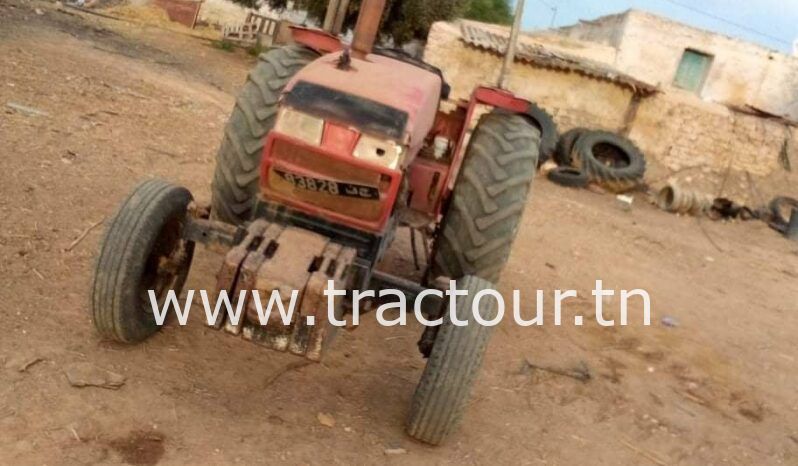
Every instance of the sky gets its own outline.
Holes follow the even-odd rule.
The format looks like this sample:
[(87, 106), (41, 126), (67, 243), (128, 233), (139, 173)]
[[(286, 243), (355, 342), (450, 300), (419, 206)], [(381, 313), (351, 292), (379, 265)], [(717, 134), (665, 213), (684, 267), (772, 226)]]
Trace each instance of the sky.
[[(798, 36), (798, 0), (593, 0), (526, 0), (523, 21), (524, 30), (542, 29), (550, 27), (553, 16), (555, 27), (573, 24), (582, 19), (592, 19), (609, 14), (621, 12), (631, 8), (644, 10), (671, 18), (687, 24), (747, 40), (788, 54), (792, 53), (792, 43)], [(554, 17), (554, 7), (557, 11)]]

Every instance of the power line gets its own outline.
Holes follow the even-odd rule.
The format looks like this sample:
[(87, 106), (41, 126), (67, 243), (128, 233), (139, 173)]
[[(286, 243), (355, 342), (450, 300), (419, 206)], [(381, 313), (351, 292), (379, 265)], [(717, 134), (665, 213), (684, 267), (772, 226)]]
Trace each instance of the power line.
[(553, 5), (547, 1), (543, 0), (537, 0), (539, 3), (545, 6), (550, 10), (552, 11), (552, 16), (550, 21), (549, 28), (553, 28), (554, 26), (559, 7), (558, 5)]
[[(575, 10), (586, 13), (588, 17), (597, 17), (602, 15), (597, 14), (595, 10), (589, 5), (589, 2), (585, 3), (580, 0), (576, 0), (580, 3), (582, 3), (582, 5), (578, 7), (575, 5), (568, 5), (569, 2), (560, 2), (562, 3), (566, 3), (565, 7), (571, 9), (572, 11)], [(576, 18), (580, 19), (581, 14), (576, 14)], [(569, 3), (573, 3), (573, 0), (572, 1)], [(558, 5), (559, 7), (563, 5)]]
[(557, 7), (544, 0), (536, 0), (540, 3), (544, 5), (551, 10), (556, 10), (557, 8)]
[(662, 0), (668, 3), (687, 9), (694, 12), (719, 21), (738, 28), (745, 31), (767, 38), (782, 44), (789, 45), (792, 43), (779, 37), (773, 36), (767, 33), (762, 32), (745, 25), (732, 21), (712, 13), (704, 11), (689, 5), (673, 0)]

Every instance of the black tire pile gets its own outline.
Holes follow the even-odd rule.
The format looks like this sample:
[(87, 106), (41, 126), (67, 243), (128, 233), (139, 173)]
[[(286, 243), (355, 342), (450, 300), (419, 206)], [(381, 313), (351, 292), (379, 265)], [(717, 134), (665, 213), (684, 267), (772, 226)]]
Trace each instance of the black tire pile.
[(641, 151), (628, 139), (612, 132), (592, 130), (580, 127), (569, 130), (560, 137), (553, 154), (555, 160), (559, 166), (548, 173), (547, 177), (552, 181), (563, 186), (579, 188), (585, 187), (590, 183), (595, 183), (612, 192), (620, 193), (632, 190), (641, 185), (646, 168), (646, 161)]

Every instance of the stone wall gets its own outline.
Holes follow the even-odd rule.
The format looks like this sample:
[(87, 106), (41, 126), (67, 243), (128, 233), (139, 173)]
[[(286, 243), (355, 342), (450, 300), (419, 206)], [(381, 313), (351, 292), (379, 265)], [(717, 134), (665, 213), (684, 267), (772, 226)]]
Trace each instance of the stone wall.
[(747, 171), (756, 176), (767, 176), (779, 168), (778, 159), (789, 129), (779, 122), (733, 111), (726, 107), (668, 94), (661, 94), (645, 101), (639, 110), (632, 126), (630, 137), (638, 142), (647, 153), (656, 154), (659, 161), (669, 169), (675, 171), (693, 167), (706, 167), (718, 173), (730, 166), (736, 170)]
[[(717, 194), (723, 194), (743, 202), (760, 203), (759, 196), (766, 198), (778, 193), (798, 195), (798, 179), (783, 168), (779, 160), (786, 138), (793, 138), (787, 146), (787, 155), (793, 166), (793, 172), (798, 173), (798, 130), (775, 120), (757, 117), (731, 110), (726, 106), (704, 101), (689, 93), (668, 91), (642, 100), (631, 124), (629, 136), (645, 153), (649, 161), (648, 181), (657, 186), (672, 176), (683, 184)], [(513, 65), (508, 85), (510, 90), (539, 104), (552, 114), (561, 132), (574, 127), (599, 128), (617, 132), (623, 130), (632, 95), (631, 91), (610, 82), (593, 79), (578, 74), (545, 69), (518, 62)], [(459, 28), (449, 23), (436, 23), (432, 28), (425, 53), (425, 60), (442, 69), (445, 77), (452, 86), (454, 98), (467, 98), (475, 85), (495, 83), (501, 64), (501, 56), (466, 45), (460, 38)]]

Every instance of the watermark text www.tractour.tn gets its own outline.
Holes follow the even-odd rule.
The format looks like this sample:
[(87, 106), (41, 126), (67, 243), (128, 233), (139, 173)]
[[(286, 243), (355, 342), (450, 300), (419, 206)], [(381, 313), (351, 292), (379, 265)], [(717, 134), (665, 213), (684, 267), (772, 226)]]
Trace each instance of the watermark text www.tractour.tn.
[[(352, 308), (349, 322), (336, 316), (335, 307), (335, 296), (345, 296), (348, 291), (335, 289), (334, 282), (330, 279), (324, 291), (327, 301), (327, 316), (330, 323), (336, 326), (359, 325), (361, 306), (364, 300), (376, 298), (395, 298), (378, 306), (375, 312), (378, 323), (384, 326), (407, 325), (407, 316), (411, 311), (418, 322), (426, 326), (437, 326), (443, 324), (443, 317), (431, 320), (424, 316), (422, 305), (426, 299), (447, 297), (448, 301), (448, 317), (454, 326), (466, 326), (470, 322), (457, 316), (457, 302), (468, 295), (468, 291), (456, 288), (456, 282), (452, 279), (447, 290), (428, 289), (418, 294), (413, 303), (408, 303), (404, 292), (394, 289), (352, 291)], [(284, 296), (275, 290), (268, 297), (262, 296), (258, 290), (242, 290), (232, 301), (226, 291), (221, 291), (213, 303), (206, 290), (199, 290), (202, 306), (209, 325), (217, 321), (221, 312), (225, 312), (232, 325), (238, 325), (242, 317), (243, 307), (249, 293), (261, 325), (267, 325), (273, 311), (278, 312), (283, 325), (291, 325), (299, 295), (297, 290), (291, 291), (290, 296)], [(620, 299), (620, 314), (617, 324), (614, 319), (605, 318), (604, 298), (614, 296), (617, 291), (604, 289), (601, 280), (597, 280), (591, 294), (594, 298), (596, 322), (601, 326), (628, 326), (629, 303), (631, 298), (637, 297), (642, 309), (643, 324), (650, 327), (651, 315), (651, 300), (647, 291), (641, 289), (623, 290), (617, 293)], [(502, 294), (492, 289), (485, 289), (476, 293), (472, 301), (471, 312), (477, 325), (495, 326), (505, 318), (508, 312), (506, 303)], [(163, 325), (170, 308), (174, 308), (179, 325), (186, 325), (196, 291), (192, 289), (186, 291), (185, 301), (182, 307), (174, 290), (169, 290), (161, 306), (154, 290), (148, 291), (151, 306), (157, 325)], [(513, 290), (510, 304), (513, 321), (523, 327), (544, 325), (544, 290), (536, 290), (533, 306), (525, 305), (519, 290)], [(566, 299), (579, 297), (576, 290), (554, 290), (554, 325), (562, 326), (563, 310)], [(496, 305), (496, 315), (488, 319), (483, 316), (482, 307), (486, 303)], [(574, 326), (583, 326), (584, 316), (574, 315)], [(306, 325), (315, 325), (315, 316), (306, 316)]]

